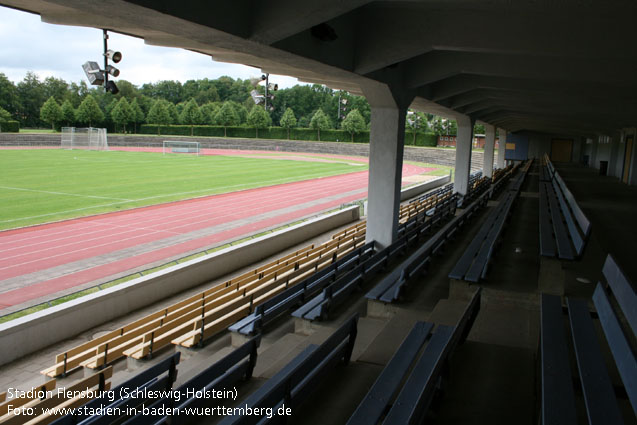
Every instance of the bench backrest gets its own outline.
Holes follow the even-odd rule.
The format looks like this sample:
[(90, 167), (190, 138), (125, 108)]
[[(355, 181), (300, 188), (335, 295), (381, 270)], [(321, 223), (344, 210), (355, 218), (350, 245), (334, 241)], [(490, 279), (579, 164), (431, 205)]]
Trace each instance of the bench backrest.
[[(603, 273), (608, 283), (609, 290), (615, 299), (618, 309), (614, 307), (607, 293), (599, 282), (592, 297), (606, 338), (633, 409), (637, 416), (637, 360), (634, 349), (631, 344), (637, 329), (637, 295), (634, 288), (619, 267), (613, 257), (609, 254), (603, 268)], [(621, 316), (625, 318), (628, 326), (623, 326)], [(632, 337), (626, 336), (632, 332)]]

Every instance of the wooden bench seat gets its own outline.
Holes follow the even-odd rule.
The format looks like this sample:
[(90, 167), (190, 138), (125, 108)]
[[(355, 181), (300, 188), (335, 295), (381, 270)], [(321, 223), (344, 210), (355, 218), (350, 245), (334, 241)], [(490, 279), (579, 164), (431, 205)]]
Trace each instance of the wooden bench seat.
[[(590, 233), (591, 225), (557, 171), (552, 168), (546, 167), (552, 170), (552, 180), (539, 182), (539, 219), (540, 255), (548, 257), (556, 257), (567, 260), (574, 260), (582, 255), (586, 241)], [(545, 158), (545, 163), (550, 164), (549, 159)]]
[[(332, 241), (317, 247), (313, 245), (294, 252), (251, 271), (242, 274), (228, 281), (216, 285), (209, 289), (135, 321), (127, 325), (56, 356), (56, 364), (41, 372), (51, 377), (63, 375), (78, 367), (97, 368), (110, 363), (126, 355), (136, 358), (141, 358), (151, 355), (155, 351), (176, 342), (195, 346), (203, 338), (210, 337), (251, 312), (255, 304), (265, 301), (287, 287), (300, 281), (309, 274), (328, 266), (337, 258), (354, 249), (364, 239), (364, 233), (358, 232), (344, 238)], [(204, 332), (197, 333), (198, 326), (204, 326)]]
[[(560, 296), (541, 294), (541, 342), (540, 347), (541, 369), (541, 418), (544, 425), (566, 425), (578, 423), (577, 395), (581, 394), (589, 424), (624, 424), (624, 415), (620, 406), (620, 397), (625, 397), (628, 404), (632, 407), (633, 421), (637, 418), (637, 362), (634, 344), (637, 327), (637, 294), (634, 287), (626, 278), (610, 254), (603, 267), (603, 274), (607, 282), (607, 288), (601, 283), (597, 284), (592, 299), (603, 334), (603, 338), (598, 334), (587, 300), (567, 298), (568, 326), (571, 335), (572, 345), (568, 343), (564, 325), (564, 310)], [(623, 384), (623, 390), (617, 390), (617, 383), (612, 383), (609, 371), (616, 369)], [(577, 368), (571, 368), (569, 346), (573, 347)], [(609, 347), (611, 356), (604, 356), (605, 344)], [(606, 358), (612, 358), (613, 364), (607, 364)], [(575, 381), (571, 371), (578, 371)]]
[[(381, 373), (372, 387), (348, 421), (346, 425), (407, 424), (421, 424), (443, 375), (443, 371), (456, 346), (464, 341), (478, 313), (480, 306), (480, 288), (472, 296), (456, 326), (436, 325), (432, 323), (417, 322)], [(424, 350), (419, 354), (426, 343)]]
[[(246, 406), (254, 409), (272, 408), (276, 413), (276, 409), (284, 404), (294, 412), (295, 407), (308, 398), (329, 370), (336, 366), (339, 362), (348, 363), (356, 340), (358, 315), (356, 314), (347, 320), (330, 336), (320, 345), (311, 344), (258, 389), (244, 400), (240, 402), (240, 406)], [(227, 416), (220, 421), (220, 425), (241, 424), (262, 424), (269, 421), (264, 412), (263, 416), (256, 415), (236, 416)]]
[[(109, 367), (95, 374), (70, 385), (65, 386), (63, 391), (53, 391), (55, 383), (46, 385), (38, 388), (47, 391), (45, 398), (27, 398), (7, 399), (0, 407), (0, 424), (5, 425), (20, 425), (24, 424), (35, 425), (45, 425), (54, 421), (62, 416), (60, 409), (71, 409), (84, 405), (92, 400), (94, 395), (100, 395), (111, 388), (112, 367)], [(23, 409), (20, 415), (15, 415), (7, 411), (10, 404), (14, 408), (19, 407)]]

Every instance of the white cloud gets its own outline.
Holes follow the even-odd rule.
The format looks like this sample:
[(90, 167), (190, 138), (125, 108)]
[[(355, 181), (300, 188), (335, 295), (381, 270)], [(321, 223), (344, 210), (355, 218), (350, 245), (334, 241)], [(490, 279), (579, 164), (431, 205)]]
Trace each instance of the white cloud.
[[(85, 78), (81, 65), (88, 60), (96, 61), (101, 64), (102, 42), (102, 31), (98, 29), (47, 24), (42, 22), (39, 16), (0, 6), (0, 72), (16, 83), (23, 79), (27, 71), (33, 71), (42, 79), (51, 76), (64, 79), (68, 82), (78, 82)], [(237, 64), (230, 64), (213, 61), (209, 56), (181, 49), (160, 47), (147, 45), (140, 39), (115, 33), (109, 33), (109, 48), (121, 51), (123, 55), (122, 61), (116, 65), (121, 71), (119, 79), (125, 79), (136, 85), (164, 80), (176, 80), (184, 82), (190, 79), (217, 78), (224, 75), (243, 79), (262, 74), (259, 69)], [(284, 76), (271, 76), (271, 81), (277, 83), (282, 88), (300, 84), (295, 78)]]

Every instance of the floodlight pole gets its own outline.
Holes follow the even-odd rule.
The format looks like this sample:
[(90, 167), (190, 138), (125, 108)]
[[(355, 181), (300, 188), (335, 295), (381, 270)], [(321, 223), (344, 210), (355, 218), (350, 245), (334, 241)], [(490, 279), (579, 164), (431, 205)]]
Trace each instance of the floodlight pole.
[(108, 37), (107, 30), (103, 28), (103, 35), (104, 57), (104, 73), (103, 71), (104, 79), (103, 81), (105, 92), (108, 92), (107, 88), (108, 78), (108, 57), (107, 53), (108, 49)]
[(266, 73), (265, 76), (266, 76), (265, 81), (265, 89), (264, 104), (264, 108), (267, 112), (268, 95), (269, 83), (269, 73)]

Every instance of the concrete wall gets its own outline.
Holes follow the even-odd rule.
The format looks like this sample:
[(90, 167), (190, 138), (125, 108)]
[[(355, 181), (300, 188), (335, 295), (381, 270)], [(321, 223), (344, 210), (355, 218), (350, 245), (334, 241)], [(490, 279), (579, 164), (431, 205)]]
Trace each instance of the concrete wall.
[[(270, 140), (227, 138), (187, 138), (176, 136), (131, 136), (108, 136), (108, 142), (110, 146), (161, 147), (163, 140), (175, 140), (196, 141), (200, 142), (202, 148), (278, 151), (335, 154), (369, 157), (369, 145), (365, 143), (356, 144), (348, 143), (299, 141), (289, 140)], [(455, 163), (455, 149), (446, 149), (405, 146), (404, 151), (404, 159), (414, 161), (425, 162), (453, 167)], [(0, 147), (5, 146), (60, 146), (61, 138), (60, 134), (28, 134), (0, 133)], [(483, 152), (472, 152), (471, 170), (482, 170)]]
[(442, 176), (433, 180), (428, 181), (421, 184), (415, 185), (402, 190), (400, 197), (401, 202), (408, 199), (413, 198), (421, 194), (450, 182), (450, 175)]
[(200, 285), (266, 258), (311, 238), (358, 219), (360, 207), (353, 206), (277, 232), (231, 247), (95, 293), (0, 325), (0, 365), (4, 364), (67, 338), (73, 337), (84, 331), (142, 308), (185, 290)]

